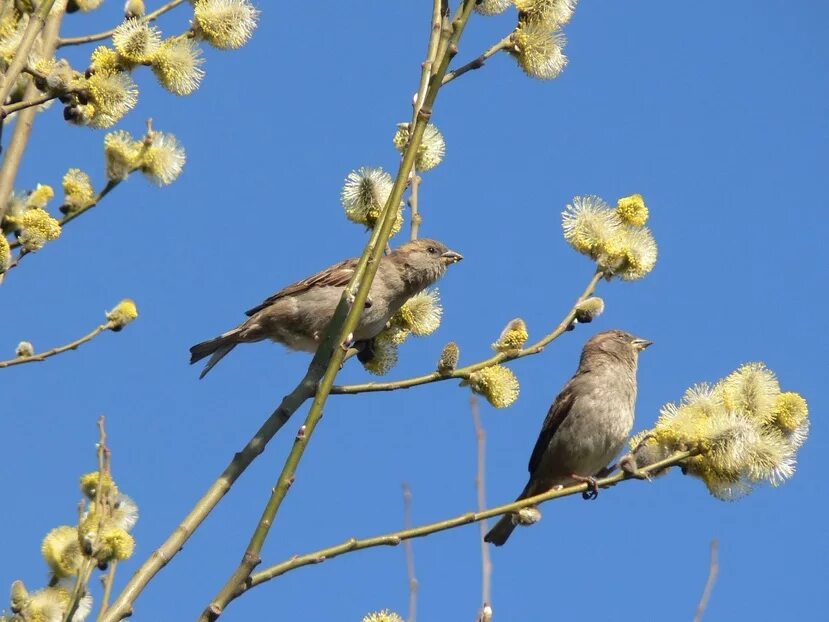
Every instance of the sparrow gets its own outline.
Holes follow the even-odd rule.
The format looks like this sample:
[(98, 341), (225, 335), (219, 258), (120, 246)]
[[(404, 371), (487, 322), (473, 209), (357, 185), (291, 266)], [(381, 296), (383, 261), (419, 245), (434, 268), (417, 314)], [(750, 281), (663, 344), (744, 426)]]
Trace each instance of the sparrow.
[[(249, 318), (235, 328), (215, 338), (190, 347), (191, 364), (210, 356), (200, 375), (201, 379), (238, 344), (256, 342), (269, 339), (282, 344), (293, 350), (315, 352), (326, 327), (336, 308), (358, 262), (355, 257), (334, 265), (310, 277), (288, 286), (246, 312)], [(352, 336), (353, 342), (359, 344), (367, 342), (381, 332), (393, 314), (410, 298), (441, 278), (449, 265), (461, 261), (463, 257), (440, 242), (429, 239), (418, 239), (402, 245), (381, 258), (363, 310)]]
[[(545, 420), (529, 462), (529, 481), (517, 500), (541, 494), (554, 488), (587, 481), (591, 486), (591, 493), (585, 493), (585, 498), (595, 498), (598, 493), (595, 476), (602, 472), (622, 448), (633, 426), (637, 388), (636, 377), (638, 354), (653, 343), (620, 330), (610, 330), (596, 335), (587, 341), (582, 351), (578, 369), (552, 403)], [(485, 541), (501, 546), (506, 542), (516, 525), (516, 517), (510, 514), (502, 517), (485, 537)]]

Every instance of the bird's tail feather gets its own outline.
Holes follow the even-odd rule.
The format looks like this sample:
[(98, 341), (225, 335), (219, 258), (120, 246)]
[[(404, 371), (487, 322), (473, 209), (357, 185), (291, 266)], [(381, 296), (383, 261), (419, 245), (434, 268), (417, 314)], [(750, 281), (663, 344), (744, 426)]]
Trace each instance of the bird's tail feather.
[(198, 344), (190, 348), (191, 357), (190, 365), (210, 355), (210, 358), (198, 377), (202, 378), (225, 356), (239, 343), (238, 339), (239, 329), (235, 329), (218, 337)]
[(486, 535), (484, 540), (497, 546), (501, 546), (506, 543), (516, 526), (510, 513), (501, 517), (499, 521), (495, 525)]

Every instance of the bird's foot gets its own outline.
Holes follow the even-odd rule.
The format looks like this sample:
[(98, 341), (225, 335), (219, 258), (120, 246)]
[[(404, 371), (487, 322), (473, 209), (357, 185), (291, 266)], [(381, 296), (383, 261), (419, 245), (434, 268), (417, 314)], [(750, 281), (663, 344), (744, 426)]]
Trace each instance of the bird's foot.
[(595, 500), (598, 496), (599, 489), (597, 479), (592, 476), (582, 476), (571, 473), (570, 477), (578, 482), (584, 482), (588, 484), (588, 489), (581, 494), (584, 500)]
[(340, 344), (341, 349), (346, 352), (353, 347), (355, 343), (353, 333), (350, 333), (347, 337), (345, 341)]
[(638, 466), (634, 455), (631, 453), (622, 457), (619, 463), (619, 467), (626, 475), (626, 476), (638, 479), (650, 481), (651, 477), (648, 473), (640, 470)]

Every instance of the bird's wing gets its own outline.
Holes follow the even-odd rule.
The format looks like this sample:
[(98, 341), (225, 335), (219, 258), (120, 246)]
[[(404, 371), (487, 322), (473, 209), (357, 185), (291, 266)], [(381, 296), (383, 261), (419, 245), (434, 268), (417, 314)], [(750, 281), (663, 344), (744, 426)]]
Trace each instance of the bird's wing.
[(531, 475), (534, 473), (540, 464), (550, 442), (558, 429), (569, 413), (573, 404), (575, 397), (575, 392), (572, 386), (574, 378), (573, 377), (555, 399), (549, 409), (537, 441), (530, 458), (528, 469)]
[(288, 286), (266, 299), (259, 305), (246, 311), (246, 315), (251, 316), (284, 297), (303, 293), (313, 288), (324, 287), (345, 287), (353, 275), (358, 260), (352, 258), (343, 261), (312, 276)]

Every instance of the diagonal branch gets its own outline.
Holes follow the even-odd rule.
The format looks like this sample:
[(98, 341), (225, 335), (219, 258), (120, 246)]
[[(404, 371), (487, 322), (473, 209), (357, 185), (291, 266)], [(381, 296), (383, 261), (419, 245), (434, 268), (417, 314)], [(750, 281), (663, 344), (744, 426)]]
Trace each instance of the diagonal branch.
[(336, 385), (331, 389), (331, 394), (357, 394), (366, 392), (389, 391), (409, 388), (425, 384), (453, 379), (466, 379), (472, 373), (481, 369), (505, 362), (540, 353), (548, 345), (568, 330), (575, 318), (577, 305), (592, 295), (600, 279), (605, 275), (600, 269), (594, 274), (583, 293), (554, 330), (536, 343), (520, 350), (501, 352), (483, 361), (463, 367), (458, 368), (448, 373), (434, 372), (424, 375), (402, 380), (385, 382), (376, 382), (348, 385)]
[(514, 45), (512, 32), (479, 56), (466, 64), (446, 74), (442, 81), (444, 85), (472, 70), (476, 70), (484, 66), (486, 61), (500, 51), (508, 49)]
[[(486, 433), (481, 421), (478, 399), (474, 394), (470, 398), (470, 408), (474, 426), (476, 439), (476, 475), (475, 482), (478, 512), (482, 512), (486, 510), (485, 480)], [(482, 575), (482, 604), (478, 620), (484, 619), (487, 610), (491, 619), (491, 584), (492, 564), (487, 544), (484, 539), (488, 529), (487, 520), (485, 519), (479, 522), (481, 553)]]
[(64, 352), (73, 350), (90, 341), (98, 335), (114, 326), (112, 322), (108, 322), (95, 328), (94, 330), (80, 338), (66, 345), (54, 348), (48, 351), (28, 356), (23, 356), (4, 361), (0, 361), (0, 369), (17, 365), (34, 362), (40, 362)]
[[(538, 505), (545, 502), (585, 492), (589, 486), (586, 482), (565, 488), (554, 490), (518, 501), (477, 512), (470, 512), (448, 519), (382, 535), (361, 539), (352, 538), (342, 543), (305, 554), (296, 556), (254, 574), (245, 586), (245, 590), (255, 587), (293, 570), (306, 566), (320, 563), (332, 558), (360, 550), (382, 546), (395, 546), (408, 539), (423, 537), (493, 517), (514, 512), (522, 508)], [(608, 477), (596, 480), (599, 487), (608, 488), (628, 480), (639, 480), (643, 474), (659, 471), (678, 464), (689, 457), (697, 455), (698, 451), (682, 451), (677, 452), (665, 459), (642, 468), (636, 474), (620, 471)]]
[(704, 590), (694, 616), (693, 622), (701, 622), (704, 613), (707, 607), (709, 601), (719, 572), (718, 555), (719, 544), (717, 539), (712, 539), (710, 546), (710, 556), (709, 571)]
[[(112, 36), (114, 29), (98, 33), (83, 36), (64, 38), (59, 39), (57, 47), (71, 46), (104, 40)], [(146, 22), (152, 22), (160, 16), (183, 3), (186, 0), (173, 0), (143, 17), (142, 20)]]

